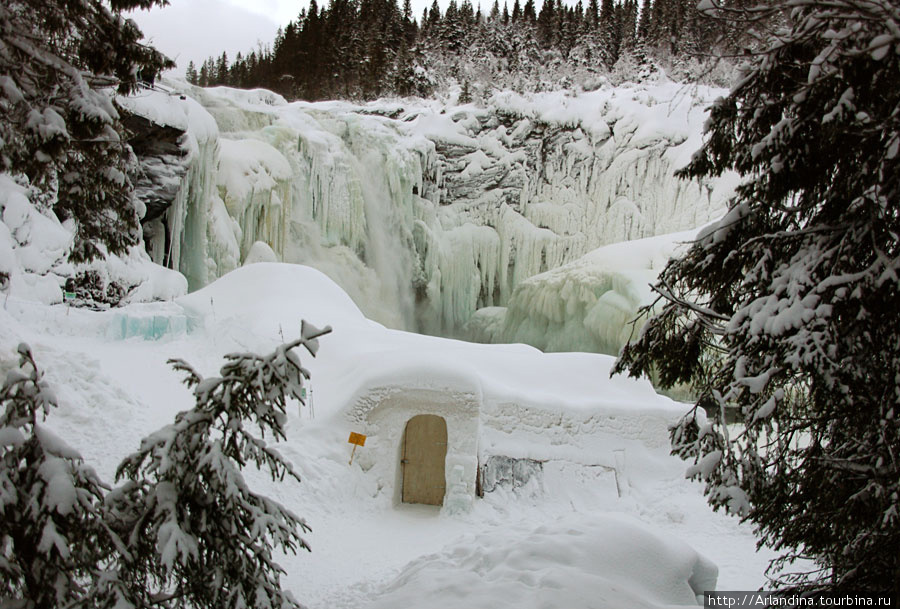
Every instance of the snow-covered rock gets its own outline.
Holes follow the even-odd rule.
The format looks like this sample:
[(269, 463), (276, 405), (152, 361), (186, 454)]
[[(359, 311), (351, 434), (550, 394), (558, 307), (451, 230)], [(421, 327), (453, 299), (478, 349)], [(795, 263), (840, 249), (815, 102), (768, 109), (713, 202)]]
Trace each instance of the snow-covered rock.
[(78, 279), (76, 288), (81, 298), (92, 289), (104, 291), (95, 304), (102, 305), (108, 302), (105, 291), (112, 285), (116, 293), (113, 299), (117, 302), (143, 302), (172, 299), (187, 292), (187, 283), (181, 274), (152, 262), (142, 244), (133, 246), (121, 256), (108, 255), (103, 259), (76, 265), (69, 263), (68, 258), (72, 246), (74, 227), (69, 223), (62, 223), (35, 190), (22, 185), (7, 174), (0, 174), (0, 288), (9, 296), (45, 304), (55, 304), (63, 302), (63, 287), (68, 279)]

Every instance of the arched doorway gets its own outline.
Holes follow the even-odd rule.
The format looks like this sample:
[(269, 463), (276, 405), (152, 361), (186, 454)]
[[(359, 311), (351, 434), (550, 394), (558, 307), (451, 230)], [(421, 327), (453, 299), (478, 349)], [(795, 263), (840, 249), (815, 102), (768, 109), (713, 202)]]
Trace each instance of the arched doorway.
[(434, 415), (416, 415), (407, 422), (404, 438), (401, 462), (402, 466), (402, 501), (406, 503), (416, 503), (432, 505), (442, 505), (446, 489), (445, 474), (445, 462), (447, 451), (447, 423), (442, 417)]

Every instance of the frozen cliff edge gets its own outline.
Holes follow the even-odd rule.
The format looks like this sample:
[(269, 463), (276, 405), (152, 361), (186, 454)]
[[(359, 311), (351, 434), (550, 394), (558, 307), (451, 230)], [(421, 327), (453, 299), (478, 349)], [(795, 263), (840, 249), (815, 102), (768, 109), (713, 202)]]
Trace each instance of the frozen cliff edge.
[(509, 306), (515, 292), (526, 279), (558, 269), (605, 245), (696, 228), (720, 214), (735, 182), (731, 176), (707, 183), (675, 179), (674, 174), (700, 145), (705, 109), (723, 90), (667, 82), (613, 87), (577, 94), (562, 91), (524, 96), (510, 92), (496, 93), (483, 108), (470, 105), (446, 107), (434, 101), (405, 99), (359, 105), (343, 102), (289, 103), (272, 92), (197, 88), (178, 81), (167, 82), (168, 92), (152, 93), (127, 103), (131, 111), (184, 129), (188, 165), (170, 207), (145, 223), (145, 236), (152, 259), (183, 273), (195, 290), (243, 263), (256, 242), (266, 243), (280, 260), (314, 266), (340, 284), (369, 317), (391, 327), (458, 336), (477, 310)]

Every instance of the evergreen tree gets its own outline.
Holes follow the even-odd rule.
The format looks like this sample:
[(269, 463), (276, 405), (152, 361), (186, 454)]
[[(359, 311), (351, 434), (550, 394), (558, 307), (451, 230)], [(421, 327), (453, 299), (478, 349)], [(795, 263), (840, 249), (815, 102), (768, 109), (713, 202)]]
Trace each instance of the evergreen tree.
[(156, 51), (140, 43), (142, 34), (133, 21), (123, 18), (121, 11), (167, 3), (163, 0), (113, 0), (111, 10), (98, 0), (8, 0), (0, 5), (0, 71), (3, 80), (0, 95), (3, 119), (0, 123), (0, 170), (27, 176), (33, 185), (55, 196), (54, 210), (61, 219), (72, 219), (75, 224), (75, 244), (69, 258), (77, 262), (102, 256), (103, 250), (121, 254), (139, 239), (139, 224), (133, 202), (128, 170), (132, 157), (130, 149), (122, 144), (125, 135), (108, 89), (124, 94), (133, 93), (143, 81), (152, 82), (161, 69), (175, 65)]
[(235, 61), (232, 65), (228, 73), (227, 83), (231, 86), (238, 87), (244, 86), (244, 77), (243, 72), (245, 68), (245, 64), (241, 53), (239, 51), (236, 56)]
[(460, 104), (467, 104), (472, 102), (472, 97), (468, 80), (465, 80), (462, 85), (460, 94), (458, 102)]
[(598, 0), (590, 0), (588, 6), (587, 13), (587, 17), (589, 29), (594, 30), (598, 27), (599, 19), (599, 9)]
[(417, 31), (417, 25), (414, 18), (411, 5), (411, 0), (404, 0), (402, 13), (403, 31), (404, 32), (403, 39), (404, 44), (408, 47), (414, 44)]
[(651, 0), (643, 0), (643, 3), (641, 7), (637, 31), (637, 37), (641, 40), (646, 41), (650, 33), (650, 20), (652, 12)]
[(109, 547), (99, 511), (103, 487), (92, 468), (86, 466), (80, 456), (40, 423), (56, 405), (56, 399), (36, 365), (29, 347), (22, 343), (18, 348), (21, 368), (10, 373), (0, 392), (0, 536), (0, 598), (5, 606), (33, 609), (53, 609), (84, 603), (95, 591), (90, 588), (100, 569), (104, 549)]
[(249, 489), (240, 472), (247, 461), (269, 472), (273, 479), (299, 478), (291, 466), (262, 439), (269, 433), (276, 440), (285, 440), (285, 415), (289, 397), (303, 402), (301, 389), (309, 374), (292, 349), (302, 345), (314, 356), (318, 348), (318, 338), (331, 330), (319, 330), (303, 322), (300, 339), (281, 345), (270, 355), (230, 354), (220, 376), (205, 379), (183, 360), (170, 360), (174, 367), (186, 375), (185, 383), (195, 391), (196, 407), (176, 416), (175, 422), (144, 439), (139, 450), (120, 464), (116, 477), (128, 481), (106, 497), (108, 520), (125, 542), (129, 551), (119, 576), (131, 600), (139, 607), (151, 607), (164, 599), (182, 606), (230, 609), (245, 607), (299, 607), (295, 600), (280, 588), (281, 567), (274, 561), (274, 549), (293, 552), (309, 548), (299, 532), (309, 530), (307, 524), (283, 506)]
[(620, 31), (617, 25), (616, 18), (616, 9), (613, 0), (602, 0), (600, 10), (599, 25), (604, 54), (606, 59), (607, 66), (610, 67), (615, 63), (619, 56), (620, 38)]
[[(671, 434), (676, 453), (697, 461), (688, 473), (704, 479), (709, 500), (752, 521), (767, 544), (785, 553), (774, 568), (801, 556), (814, 558), (819, 569), (783, 577), (782, 584), (812, 591), (889, 590), (900, 595), (900, 431), (900, 307), (900, 88), (897, 83), (900, 10), (895, 3), (872, 0), (786, 1), (788, 25), (754, 61), (738, 85), (712, 108), (704, 146), (682, 173), (690, 177), (713, 176), (732, 169), (745, 176), (723, 219), (702, 232), (685, 256), (666, 265), (656, 287), (664, 303), (659, 315), (649, 321), (637, 342), (626, 347), (615, 369), (655, 374), (662, 386), (691, 382), (698, 397), (694, 409)], [(725, 427), (724, 412), (730, 407), (739, 410), (745, 427), (738, 434)], [(777, 17), (777, 7), (767, 13), (735, 13), (743, 21)], [(694, 414), (702, 407), (711, 421)]]
[(185, 77), (190, 84), (197, 85), (199, 81), (199, 76), (197, 70), (193, 61), (190, 61), (186, 70)]
[(262, 439), (267, 435), (284, 441), (287, 400), (292, 397), (303, 403), (302, 386), (309, 375), (292, 349), (302, 345), (315, 356), (319, 337), (331, 331), (317, 329), (303, 322), (299, 339), (281, 346), (268, 356), (232, 354), (219, 377), (204, 379), (183, 360), (170, 361), (187, 375), (186, 383), (194, 389), (197, 406), (176, 416), (175, 422), (144, 439), (138, 451), (121, 462), (116, 476), (126, 481), (111, 493), (76, 452), (38, 423), (56, 403), (26, 344), (19, 345), (20, 369), (11, 372), (0, 391), (0, 598), (3, 606), (25, 609), (57, 609), (61, 607), (133, 608), (176, 607), (235, 609), (249, 606), (298, 608), (296, 601), (280, 587), (281, 568), (274, 560), (273, 552), (309, 549), (301, 535), (309, 526), (283, 506), (250, 490), (240, 472), (248, 461), (269, 472), (274, 480), (297, 476), (289, 464)]
[(224, 51), (221, 56), (217, 61), (215, 65), (215, 84), (219, 85), (223, 85), (227, 84), (228, 72), (229, 65), (227, 55)]
[(616, 35), (619, 41), (620, 55), (634, 50), (635, 44), (635, 35), (637, 27), (637, 5), (636, 0), (627, 0), (617, 6), (616, 15)]
[(440, 23), (442, 18), (440, 8), (438, 4), (437, 0), (433, 0), (428, 16), (428, 25), (429, 31), (433, 32), (435, 27)]
[(526, 0), (523, 10), (522, 16), (525, 21), (529, 23), (533, 23), (536, 19), (536, 14), (535, 9), (534, 0)]
[(537, 19), (538, 36), (543, 46), (548, 47), (555, 44), (558, 27), (558, 17), (555, 11), (555, 6), (553, 0), (545, 0), (543, 4)]

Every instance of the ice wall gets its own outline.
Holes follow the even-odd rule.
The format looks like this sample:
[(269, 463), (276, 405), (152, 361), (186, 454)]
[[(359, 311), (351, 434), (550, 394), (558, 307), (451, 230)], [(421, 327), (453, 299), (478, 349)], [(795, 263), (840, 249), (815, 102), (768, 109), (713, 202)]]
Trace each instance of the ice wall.
[[(182, 83), (169, 83), (193, 112), (200, 106), (215, 128), (194, 116), (185, 122), (192, 163), (174, 204), (150, 231), (152, 257), (184, 272), (193, 290), (242, 263), (255, 242), (264, 242), (284, 261), (308, 264), (326, 273), (347, 291), (368, 316), (389, 326), (455, 336), (474, 315), (494, 338), (519, 340), (541, 331), (527, 311), (541, 311), (549, 321), (565, 315), (572, 302), (554, 309), (526, 279), (545, 273), (567, 274), (567, 264), (603, 245), (696, 227), (714, 217), (723, 206), (731, 184), (676, 180), (674, 173), (699, 145), (706, 105), (722, 91), (665, 82), (603, 89), (578, 95), (562, 92), (526, 96), (497, 93), (485, 107), (466, 106), (444, 107), (433, 101), (407, 100), (356, 105), (342, 102), (290, 103), (270, 92), (195, 88)], [(506, 305), (519, 322), (516, 330), (497, 312)], [(611, 285), (622, 282), (613, 265), (602, 280)], [(608, 311), (624, 309), (611, 301)], [(562, 328), (573, 337), (577, 329)]]

